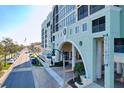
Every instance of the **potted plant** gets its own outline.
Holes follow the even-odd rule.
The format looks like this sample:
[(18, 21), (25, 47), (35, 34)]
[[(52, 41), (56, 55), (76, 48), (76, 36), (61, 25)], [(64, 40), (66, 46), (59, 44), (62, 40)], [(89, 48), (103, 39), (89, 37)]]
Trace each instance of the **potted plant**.
[(82, 63), (76, 63), (74, 69), (74, 73), (76, 77), (75, 80), (78, 84), (83, 84), (82, 81), (81, 76), (86, 74), (85, 73), (84, 67)]

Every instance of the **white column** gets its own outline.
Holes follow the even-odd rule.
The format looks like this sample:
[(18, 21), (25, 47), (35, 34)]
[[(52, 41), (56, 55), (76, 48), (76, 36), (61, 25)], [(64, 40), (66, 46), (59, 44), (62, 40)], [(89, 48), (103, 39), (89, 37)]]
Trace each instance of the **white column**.
[(121, 70), (122, 66), (121, 68), (121, 63), (116, 63), (116, 67), (117, 65), (116, 70), (118, 74), (121, 74)]
[(105, 82), (104, 80), (105, 84), (104, 82), (105, 86), (105, 87), (110, 88), (110, 87), (113, 88), (114, 86), (114, 38), (113, 37), (109, 35), (105, 35), (104, 38), (104, 57), (105, 71), (104, 76)]
[(74, 68), (76, 61), (76, 50), (74, 46), (72, 44), (72, 70), (74, 70)]
[(71, 52), (69, 52), (69, 64), (71, 61)]
[(102, 44), (100, 40), (98, 40), (97, 45), (98, 46), (97, 49), (97, 65), (96, 78), (100, 79), (101, 77), (101, 73), (102, 73), (101, 69), (102, 61)]
[(59, 62), (59, 52), (57, 50), (55, 53), (56, 57), (55, 58), (55, 62)]
[(124, 62), (122, 65), (122, 77), (124, 80)]

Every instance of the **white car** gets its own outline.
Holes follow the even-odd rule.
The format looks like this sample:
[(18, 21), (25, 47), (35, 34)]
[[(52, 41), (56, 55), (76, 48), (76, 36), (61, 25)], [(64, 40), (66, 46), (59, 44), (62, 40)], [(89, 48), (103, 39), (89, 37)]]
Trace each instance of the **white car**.
[(14, 63), (16, 61), (12, 58), (8, 60), (7, 59), (7, 63)]

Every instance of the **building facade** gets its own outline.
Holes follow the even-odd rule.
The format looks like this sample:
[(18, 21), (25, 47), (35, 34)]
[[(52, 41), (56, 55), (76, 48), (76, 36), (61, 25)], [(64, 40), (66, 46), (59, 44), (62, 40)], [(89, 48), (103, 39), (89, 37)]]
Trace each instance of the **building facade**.
[(52, 24), (51, 26), (52, 22), (52, 12), (50, 12), (46, 19), (42, 24), (41, 29), (42, 27), (41, 32), (41, 37), (42, 47), (47, 50), (50, 50), (52, 47), (52, 43), (51, 45), (52, 41), (51, 39), (52, 35)]
[[(67, 61), (72, 64), (72, 70), (74, 69), (75, 63), (80, 62), (84, 64), (86, 79), (90, 79), (92, 81), (96, 81), (97, 79), (101, 79), (103, 74), (104, 74), (104, 87), (114, 87), (114, 72), (116, 68), (117, 73), (119, 73), (124, 74), (124, 58), (124, 50), (124, 38), (124, 25), (123, 27), (124, 21), (124, 17), (123, 19), (124, 13), (124, 6), (120, 6), (116, 5), (117, 6), (108, 5), (110, 6), (100, 5), (55, 5), (52, 10), (53, 14), (52, 19), (52, 48), (55, 49), (62, 50), (60, 51), (64, 52), (66, 61)], [(56, 57), (55, 62), (58, 62), (62, 60), (62, 56), (57, 52), (56, 53)]]

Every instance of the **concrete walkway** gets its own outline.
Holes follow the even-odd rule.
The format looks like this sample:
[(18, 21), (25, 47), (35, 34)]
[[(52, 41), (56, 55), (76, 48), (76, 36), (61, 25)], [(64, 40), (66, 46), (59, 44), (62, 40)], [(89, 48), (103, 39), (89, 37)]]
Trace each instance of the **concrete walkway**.
[(44, 67), (32, 67), (33, 74), (35, 83), (35, 87), (38, 88), (59, 88), (60, 86), (56, 80), (46, 71)]
[(50, 68), (48, 63), (47, 62), (43, 62), (42, 60), (38, 58), (43, 65), (46, 71), (57, 81), (61, 88), (62, 87), (64, 86), (64, 81), (54, 70)]

